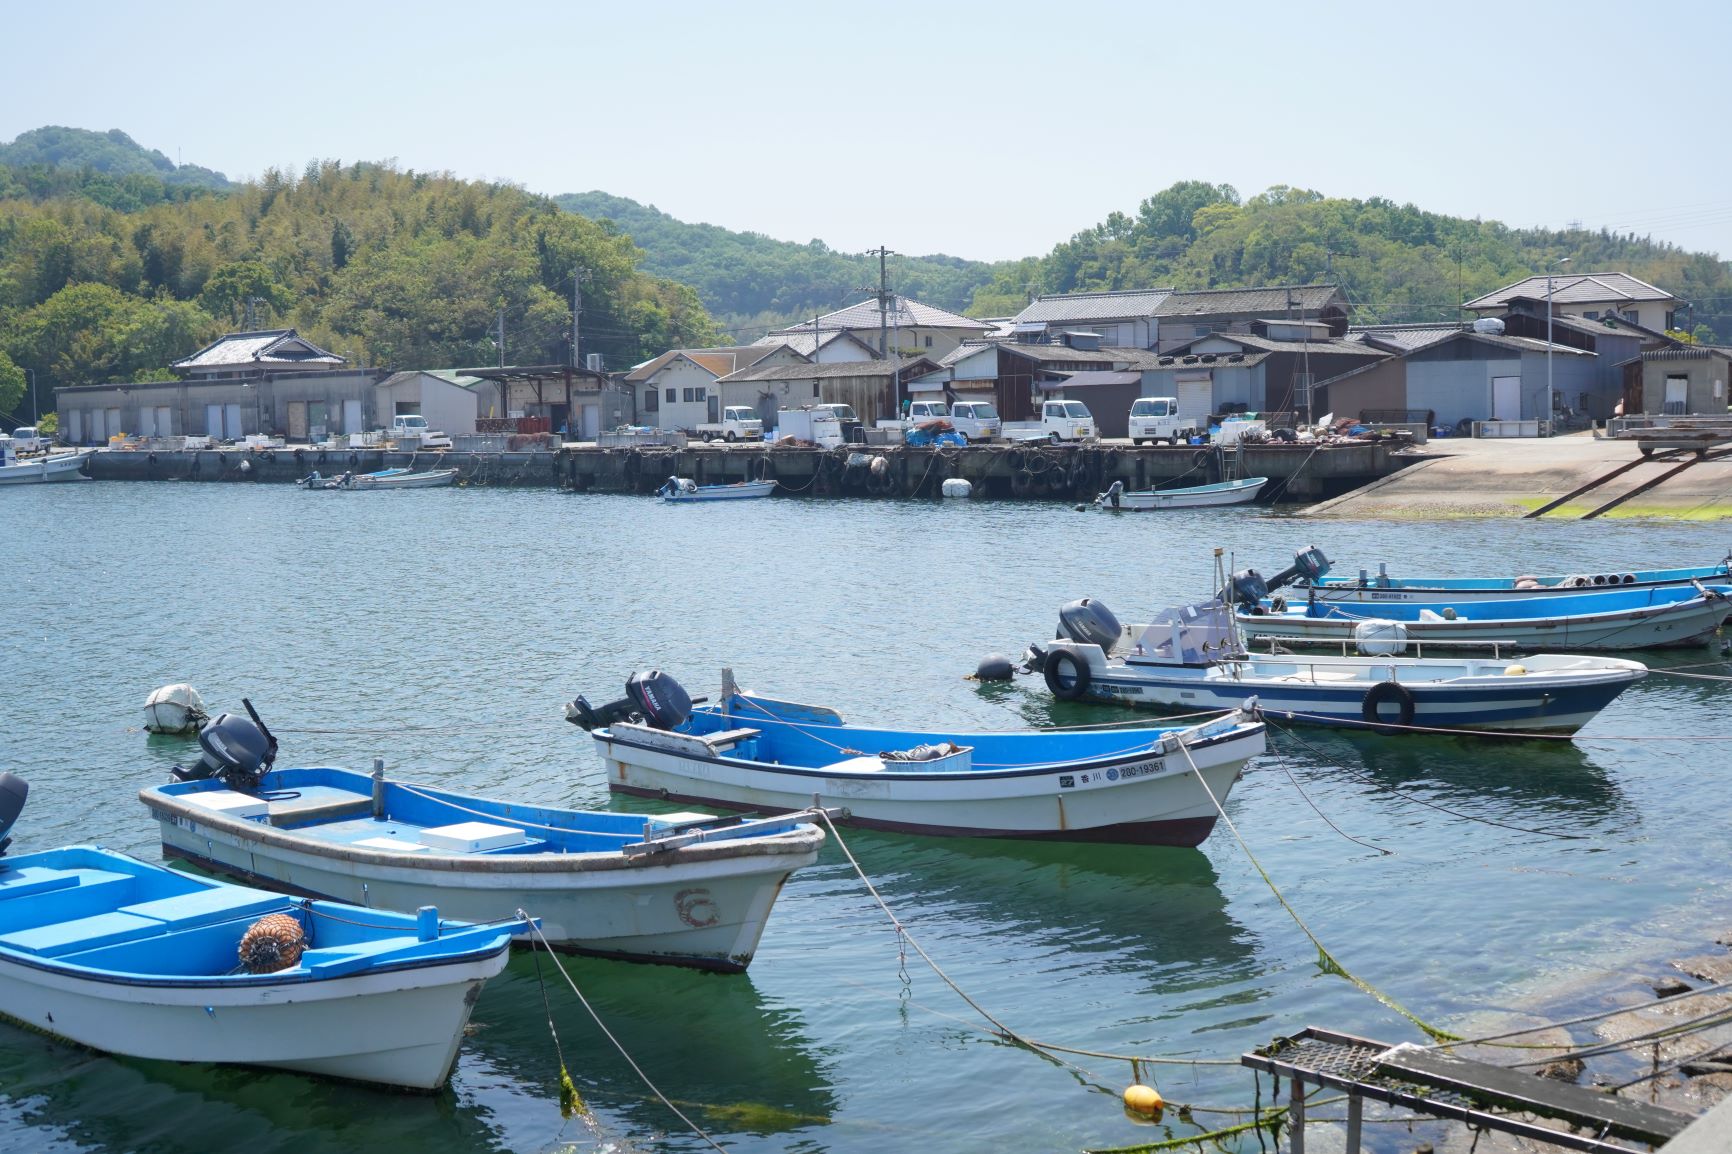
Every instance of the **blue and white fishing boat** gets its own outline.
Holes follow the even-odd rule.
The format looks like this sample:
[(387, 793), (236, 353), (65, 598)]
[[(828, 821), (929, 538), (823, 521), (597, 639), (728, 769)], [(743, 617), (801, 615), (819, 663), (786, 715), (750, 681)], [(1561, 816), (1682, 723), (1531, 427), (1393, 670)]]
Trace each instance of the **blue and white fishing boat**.
[(1121, 481), (1114, 481), (1110, 487), (1096, 498), (1095, 505), (1104, 510), (1142, 511), (1166, 509), (1239, 505), (1253, 502), (1267, 481), (1267, 477), (1252, 477), (1210, 484), (1160, 490), (1126, 490)]
[[(435, 908), (407, 914), (310, 901), (185, 874), (95, 846), (72, 846), (0, 860), (0, 1014), (29, 1028), (102, 1051), (139, 1058), (265, 1066), (423, 1090), (435, 1089), (446, 1081), (480, 987), (507, 964), (512, 935), (524, 922), (475, 926), (444, 921)], [(22, 805), (23, 781), (4, 773), (0, 790), (12, 804), (1, 834)]]
[(1400, 732), (1397, 727), (1517, 731), (1539, 734), (1573, 733), (1647, 673), (1644, 664), (1614, 657), (1542, 654), (1517, 660), (1468, 656), (1302, 656), (1246, 653), (1241, 645), (1230, 610), (1218, 600), (1166, 610), (1147, 623), (1123, 626), (1099, 603), (1085, 598), (1061, 609), (1059, 639), (1041, 643), (1040, 667), (1049, 690), (1062, 700), (1093, 700), (1188, 711), (1232, 708), (1254, 695), (1263, 714), (1293, 721)]
[(41, 456), (29, 459), (16, 457), (10, 438), (0, 438), (0, 485), (88, 480), (88, 475), (83, 471), (87, 454), (83, 451)]
[(402, 911), (433, 904), (451, 916), (482, 922), (524, 909), (540, 920), (544, 937), (557, 948), (630, 960), (663, 962), (721, 971), (743, 971), (752, 958), (782, 884), (794, 869), (815, 862), (824, 834), (801, 813), (753, 822), (693, 813), (650, 817), (503, 802), (385, 778), (380, 764), (372, 776), (339, 768), (272, 768), (277, 744), (248, 705), (250, 719), (222, 713), (199, 732), (203, 759), (169, 783), (142, 789), (140, 798), (158, 820), (165, 855), (190, 860), (222, 873), (298, 893)]
[(1278, 596), (1235, 608), (1237, 627), (1248, 641), (1265, 640), (1278, 643), (1341, 645), (1355, 640), (1356, 632), (1369, 622), (1397, 623), (1403, 636), (1413, 639), (1553, 651), (1646, 649), (1700, 644), (1712, 637), (1732, 612), (1732, 585), (1607, 587), (1553, 597), (1465, 598), (1453, 602), (1339, 603), (1317, 595), (1291, 604)]
[(768, 497), (776, 490), (777, 482), (773, 479), (745, 481), (729, 484), (707, 485), (701, 486), (691, 479), (670, 476), (657, 490), (657, 494), (666, 502), (696, 502), (725, 501)]
[(844, 821), (863, 827), (924, 834), (1065, 841), (1197, 846), (1205, 839), (1247, 759), (1264, 751), (1264, 725), (1240, 712), (1201, 725), (1070, 731), (970, 732), (874, 728), (845, 724), (836, 711), (741, 691), (727, 670), (716, 704), (696, 706), (672, 678), (655, 671), (632, 675), (626, 699), (597, 708), (580, 697), (568, 707), (567, 718), (591, 732), (606, 769), (610, 791), (744, 810), (784, 811), (815, 804), (845, 807)]
[[(1652, 570), (1603, 570), (1570, 574), (1532, 574), (1487, 578), (1391, 577), (1387, 565), (1380, 565), (1376, 574), (1361, 569), (1356, 576), (1325, 575), (1309, 583), (1320, 600), (1372, 603), (1435, 602), (1565, 596), (1609, 588), (1637, 589), (1692, 586), (1696, 584), (1732, 584), (1732, 555), (1716, 564)], [(1296, 587), (1305, 588), (1308, 583), (1300, 578)]]
[(297, 481), (297, 485), (307, 490), (333, 490), (342, 491), (404, 489), (442, 487), (452, 485), (460, 472), (456, 468), (415, 472), (407, 468), (396, 467), (365, 473), (346, 472), (328, 477), (315, 472)]

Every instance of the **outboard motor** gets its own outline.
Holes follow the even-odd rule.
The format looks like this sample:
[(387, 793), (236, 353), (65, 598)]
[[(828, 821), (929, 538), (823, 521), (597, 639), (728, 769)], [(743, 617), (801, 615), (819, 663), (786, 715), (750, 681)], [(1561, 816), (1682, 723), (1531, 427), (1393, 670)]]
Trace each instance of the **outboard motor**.
[(1087, 644), (1093, 644), (1110, 653), (1121, 637), (1122, 629), (1115, 616), (1102, 604), (1090, 598), (1083, 598), (1061, 606), (1058, 636)]
[(608, 726), (616, 722), (634, 720), (658, 729), (674, 730), (690, 717), (693, 700), (675, 679), (657, 670), (634, 672), (627, 680), (625, 698), (594, 707), (582, 695), (566, 706), (566, 719), (587, 731)]
[(1248, 608), (1256, 605), (1273, 591), (1301, 579), (1311, 584), (1330, 570), (1330, 562), (1317, 546), (1309, 546), (1295, 554), (1294, 564), (1265, 580), (1255, 569), (1242, 570), (1233, 574), (1220, 596), (1223, 601)]
[(1245, 569), (1232, 574), (1227, 588), (1222, 591), (1221, 600), (1248, 609), (1257, 606), (1263, 598), (1269, 595), (1270, 584), (1254, 569)]
[(10, 772), (0, 772), (0, 855), (4, 854), (11, 842), (10, 831), (23, 809), (28, 795), (28, 785), (25, 780)]
[(1124, 490), (1123, 482), (1119, 480), (1114, 480), (1107, 490), (1096, 497), (1095, 505), (1117, 509), (1121, 508), (1121, 497)]
[(237, 790), (254, 793), (273, 764), (278, 751), (278, 742), (265, 726), (248, 699), (242, 698), (249, 717), (244, 718), (225, 712), (205, 724), (199, 731), (198, 740), (202, 752), (200, 761), (192, 767), (173, 766), (170, 773), (178, 782), (214, 778)]

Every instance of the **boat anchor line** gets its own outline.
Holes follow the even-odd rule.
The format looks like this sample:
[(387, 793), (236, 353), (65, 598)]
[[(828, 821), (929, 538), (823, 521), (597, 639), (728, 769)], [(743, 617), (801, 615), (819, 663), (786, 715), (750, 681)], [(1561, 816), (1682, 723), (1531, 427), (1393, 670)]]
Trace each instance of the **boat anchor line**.
[(1316, 936), (1290, 904), (1244, 840), (1192, 759), (1188, 747), (1181, 745), (1181, 750), (1221, 820), (1245, 853), (1247, 858), (1268, 886), (1278, 902), (1317, 949), (1321, 968), (1340, 975), (1387, 1007), (1405, 1017), (1436, 1042), (1459, 1042), (1458, 1037), (1426, 1022), (1393, 998), (1343, 967)]

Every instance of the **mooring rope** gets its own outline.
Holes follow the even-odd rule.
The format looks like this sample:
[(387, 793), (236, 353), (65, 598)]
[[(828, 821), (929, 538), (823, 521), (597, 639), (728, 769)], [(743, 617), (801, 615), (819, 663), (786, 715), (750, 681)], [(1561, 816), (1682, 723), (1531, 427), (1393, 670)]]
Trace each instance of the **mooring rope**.
[(1387, 994), (1345, 969), (1315, 935), (1288, 901), (1246, 843), (1191, 756), (1188, 746), (1180, 742), (1180, 747), (1195, 776), (1214, 806), (1220, 818), (1278, 901), (1318, 951), (1321, 969), (1339, 974), (1384, 1005), (1405, 1017), (1429, 1036), (1438, 1041), (1458, 1040), (1456, 1036), (1427, 1023)]
[(570, 976), (559, 957), (555, 954), (541, 931), (540, 924), (520, 908), (516, 914), (530, 923), (535, 937), (548, 954), (555, 967), (601, 1032), (615, 1048), (654, 1096), (710, 1147), (725, 1154), (725, 1149), (688, 1117), (669, 1099), (656, 1086), (609, 1029)]

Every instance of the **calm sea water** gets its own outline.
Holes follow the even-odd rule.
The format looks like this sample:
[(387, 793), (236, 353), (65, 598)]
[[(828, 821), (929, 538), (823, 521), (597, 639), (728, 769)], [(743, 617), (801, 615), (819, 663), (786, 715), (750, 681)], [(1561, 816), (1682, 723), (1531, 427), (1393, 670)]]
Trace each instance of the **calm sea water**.
[[(32, 783), (18, 851), (89, 840), (154, 858), (157, 832), (134, 795), (194, 749), (137, 730), (150, 690), (186, 679), (218, 710), (249, 696), (284, 742), (283, 764), (388, 764), (402, 776), (494, 795), (583, 807), (610, 804), (589, 739), (559, 719), (573, 694), (612, 695), (632, 669), (659, 666), (706, 693), (730, 664), (745, 685), (834, 706), (861, 720), (995, 727), (1113, 720), (1107, 707), (1053, 705), (1038, 682), (982, 687), (963, 679), (982, 654), (1048, 636), (1062, 601), (1094, 595), (1128, 618), (1206, 593), (1215, 544), (1268, 573), (1314, 542), (1346, 570), (1386, 560), (1404, 572), (1580, 571), (1717, 560), (1729, 542), (1717, 526), (1621, 523), (1353, 523), (1219, 511), (1114, 517), (1044, 505), (770, 501), (722, 507), (665, 507), (648, 498), (475, 490), (313, 495), (278, 486), (86, 483), (0, 493), (8, 549), (0, 557), (0, 763)], [(1227, 807), (1259, 861), (1338, 961), (1433, 1023), (1468, 1030), (1489, 1011), (1556, 1004), (1556, 991), (1624, 989), (1664, 958), (1702, 950), (1732, 914), (1725, 695), (1715, 684), (1655, 676), (1627, 693), (1571, 745), (1302, 733), (1253, 762)], [(1050, 1151), (1130, 1144), (1192, 1129), (1133, 1125), (1118, 1107), (1127, 1065), (1085, 1056), (1061, 1066), (1003, 1042), (909, 950), (835, 848), (790, 880), (749, 974), (727, 977), (580, 959), (566, 964), (610, 1031), (679, 1108), (732, 1151)], [(962, 989), (1015, 1030), (1041, 1041), (1105, 1053), (1186, 1059), (1154, 1073), (1168, 1100), (1231, 1108), (1252, 1103), (1249, 1072), (1210, 1064), (1312, 1023), (1392, 1041), (1418, 1039), (1412, 1025), (1317, 964), (1317, 955), (1224, 827), (1200, 851), (1019, 846), (844, 832), (849, 845), (902, 923)], [(565, 1058), (594, 1120), (561, 1120), (556, 1053), (535, 960), (523, 954), (483, 993), (449, 1093), (425, 1099), (283, 1075), (110, 1059), (0, 1025), (0, 1149), (74, 1151), (705, 1149), (646, 1088), (565, 988), (545, 992)], [(1649, 657), (1670, 664), (1710, 660), (1707, 650)], [(1391, 1150), (1411, 1135), (1369, 1135)]]

